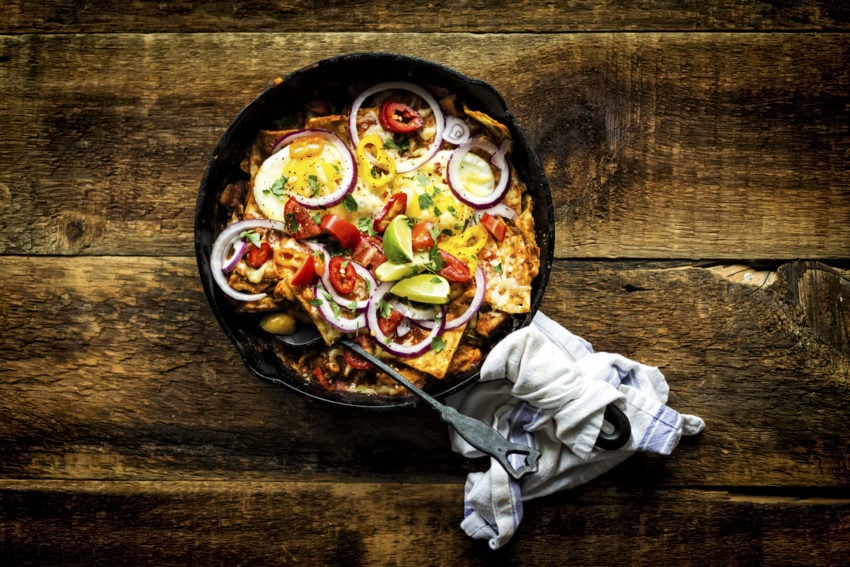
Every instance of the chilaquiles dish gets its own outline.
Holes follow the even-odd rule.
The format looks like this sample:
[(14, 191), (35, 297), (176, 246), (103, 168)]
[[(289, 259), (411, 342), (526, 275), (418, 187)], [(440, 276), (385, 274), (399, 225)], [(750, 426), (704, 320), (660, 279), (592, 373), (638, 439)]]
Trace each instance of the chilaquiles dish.
[(320, 100), (312, 100), (280, 129), (260, 131), (241, 165), (247, 179), (227, 185), (219, 199), (230, 218), (213, 245), (211, 267), (218, 286), (246, 312), (256, 313), (264, 330), (276, 334), (292, 333), (296, 326), (316, 325), (324, 340), (320, 345), (301, 348), (275, 347), (277, 356), (298, 374), (325, 389), (387, 395), (405, 392), (400, 386), (337, 341), (345, 335), (382, 358), (420, 387), (466, 373), (482, 359), (490, 345), (506, 331), (513, 316), (531, 311), (531, 284), (539, 269), (539, 249), (536, 243), (531, 199), (511, 163), (512, 142), (508, 128), (459, 99), (455, 94), (406, 81), (375, 84), (359, 92), (348, 107), (334, 108)]

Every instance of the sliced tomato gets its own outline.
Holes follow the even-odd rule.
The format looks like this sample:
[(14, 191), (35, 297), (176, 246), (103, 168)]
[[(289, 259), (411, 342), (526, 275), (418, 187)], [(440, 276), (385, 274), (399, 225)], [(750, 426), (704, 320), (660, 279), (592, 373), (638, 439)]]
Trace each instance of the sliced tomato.
[(295, 274), (291, 281), (292, 285), (299, 286), (305, 286), (312, 283), (316, 275), (316, 261), (314, 256), (310, 255), (305, 260)]
[(299, 240), (317, 236), (321, 233), (321, 228), (313, 219), (308, 210), (292, 198), (289, 198), (284, 205), (284, 224), (287, 231), (292, 237)]
[(330, 282), (339, 294), (344, 295), (350, 294), (355, 288), (357, 281), (356, 271), (351, 263), (351, 260), (342, 256), (333, 256), (330, 260), (328, 266)]
[(504, 221), (499, 217), (488, 214), (490, 213), (485, 213), (481, 218), (480, 222), (494, 237), (499, 242), (503, 241), (506, 235), (508, 227)]
[(422, 116), (418, 111), (407, 105), (396, 101), (388, 100), (382, 104), (379, 115), (379, 121), (382, 127), (386, 130), (397, 133), (410, 133), (415, 131), (422, 127), (424, 121)]
[(378, 214), (373, 222), (373, 228), (376, 233), (383, 233), (386, 229), (391, 221), (396, 216), (405, 212), (407, 205), (407, 194), (402, 191), (391, 196), (387, 201), (382, 209)]
[(444, 263), (444, 267), (437, 273), (451, 282), (464, 283), (471, 279), (471, 275), (469, 267), (463, 262), (451, 254), (442, 250), (438, 250)]
[(361, 234), (358, 228), (352, 223), (332, 213), (328, 213), (323, 216), (320, 224), (320, 228), (328, 232), (333, 238), (337, 240), (342, 247), (348, 249), (355, 247), (360, 240)]
[(416, 223), (411, 230), (412, 242), (412, 247), (414, 251), (420, 252), (429, 250), (434, 244), (434, 240), (431, 232), (434, 226), (432, 222), (428, 221), (421, 221)]
[(378, 317), (378, 325), (383, 334), (388, 336), (394, 333), (404, 317), (400, 312), (393, 308), (386, 317)]
[(386, 257), (383, 251), (383, 247), (381, 239), (370, 235), (362, 235), (360, 240), (352, 252), (352, 259), (368, 269), (373, 270), (386, 261)]
[(255, 268), (258, 268), (266, 262), (272, 254), (272, 248), (268, 242), (263, 241), (260, 247), (256, 247), (254, 244), (249, 245), (249, 249), (246, 255), (246, 260), (248, 264)]

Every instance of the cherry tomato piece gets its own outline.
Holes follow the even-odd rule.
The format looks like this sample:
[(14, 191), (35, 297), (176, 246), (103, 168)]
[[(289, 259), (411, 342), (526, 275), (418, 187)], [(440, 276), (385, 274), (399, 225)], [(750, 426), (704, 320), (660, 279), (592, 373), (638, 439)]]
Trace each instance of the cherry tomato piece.
[(327, 380), (324, 375), (322, 368), (316, 365), (313, 370), (313, 375), (322, 387), (327, 390), (331, 390), (332, 388), (331, 384)]
[(372, 235), (362, 235), (360, 240), (352, 252), (352, 259), (361, 265), (372, 270), (387, 260), (383, 250), (382, 240)]
[(254, 244), (249, 245), (249, 249), (246, 256), (246, 260), (248, 264), (255, 268), (259, 268), (267, 261), (272, 254), (272, 250), (270, 244), (264, 241), (259, 248), (253, 245)]
[(396, 216), (405, 212), (407, 205), (407, 193), (399, 192), (390, 197), (376, 217), (373, 223), (373, 229), (378, 233), (383, 233), (386, 229), (391, 221)]
[(499, 242), (503, 241), (507, 232), (507, 224), (499, 217), (488, 214), (490, 213), (485, 213), (481, 218), (480, 222), (494, 237)]
[(381, 332), (388, 336), (395, 332), (404, 317), (400, 312), (393, 308), (387, 317), (378, 317), (378, 324)]
[(338, 293), (342, 295), (348, 295), (354, 290), (357, 280), (356, 272), (350, 260), (341, 256), (334, 256), (330, 259), (328, 267), (330, 282)]
[[(372, 364), (368, 360), (348, 349), (344, 349), (344, 359), (349, 366), (355, 369), (364, 370), (372, 368)], [(370, 346), (371, 339), (365, 334), (356, 335), (355, 340), (364, 350), (371, 351)]]
[(289, 198), (284, 205), (284, 224), (287, 232), (295, 239), (300, 240), (321, 235), (321, 228), (313, 219), (308, 210), (292, 198)]
[(316, 275), (316, 261), (314, 256), (310, 255), (305, 260), (295, 274), (291, 281), (292, 285), (299, 286), (305, 286), (312, 283)]
[(421, 128), (424, 122), (422, 116), (419, 112), (407, 105), (399, 102), (388, 100), (382, 104), (379, 115), (379, 121), (382, 127), (386, 130), (397, 133), (411, 133)]
[(471, 278), (471, 274), (468, 266), (463, 262), (451, 254), (442, 250), (439, 251), (445, 266), (437, 273), (451, 282), (463, 283), (468, 282)]
[(344, 248), (350, 249), (357, 245), (361, 236), (359, 229), (352, 223), (334, 214), (330, 213), (324, 215), (321, 220), (320, 227), (331, 235)]
[(420, 252), (429, 250), (434, 244), (434, 240), (430, 231), (433, 229), (433, 223), (429, 221), (422, 221), (415, 224), (411, 231), (413, 251)]

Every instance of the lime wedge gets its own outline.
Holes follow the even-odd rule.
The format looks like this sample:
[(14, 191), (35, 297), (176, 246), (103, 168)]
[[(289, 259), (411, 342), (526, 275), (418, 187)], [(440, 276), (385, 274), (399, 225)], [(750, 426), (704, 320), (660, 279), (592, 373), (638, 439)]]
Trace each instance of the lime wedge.
[(375, 274), (379, 280), (384, 282), (397, 281), (414, 273), (417, 269), (417, 265), (413, 263), (398, 264), (388, 261), (379, 265), (375, 270)]
[(444, 304), (448, 302), (450, 289), (450, 285), (448, 281), (441, 276), (430, 274), (420, 274), (400, 280), (390, 289), (390, 293), (414, 301), (430, 304)]
[(383, 238), (383, 246), (385, 255), (390, 262), (397, 264), (405, 264), (413, 261), (413, 255), (411, 229), (408, 223), (408, 219), (406, 215), (397, 215), (390, 223), (384, 233)]

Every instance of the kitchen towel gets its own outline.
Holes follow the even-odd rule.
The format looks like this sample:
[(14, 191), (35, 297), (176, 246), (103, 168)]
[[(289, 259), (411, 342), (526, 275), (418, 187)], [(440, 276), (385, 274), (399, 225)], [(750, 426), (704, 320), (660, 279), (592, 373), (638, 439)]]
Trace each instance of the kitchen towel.
[[(460, 526), (472, 538), (489, 540), (490, 547), (496, 549), (505, 544), (516, 531), (523, 514), (522, 502), (580, 485), (611, 469), (637, 451), (670, 455), (682, 436), (696, 435), (705, 427), (700, 417), (680, 413), (666, 406), (669, 388), (663, 375), (657, 368), (641, 364), (616, 354), (594, 352), (591, 345), (539, 311), (530, 325), (510, 334), (493, 349), (483, 364), (479, 381), (473, 386), (447, 399), (447, 403), (462, 412), (489, 424), (511, 441), (536, 447), (541, 453), (538, 470), (518, 481), (512, 479), (494, 458), (488, 471), (469, 473), (465, 487), (464, 518)], [(620, 450), (603, 450), (594, 446), (604, 422), (604, 409), (611, 402), (623, 410), (631, 423), (632, 436)], [(484, 456), (450, 428), (452, 450), (468, 457)], [(525, 456), (509, 455), (515, 468), (523, 464)]]

